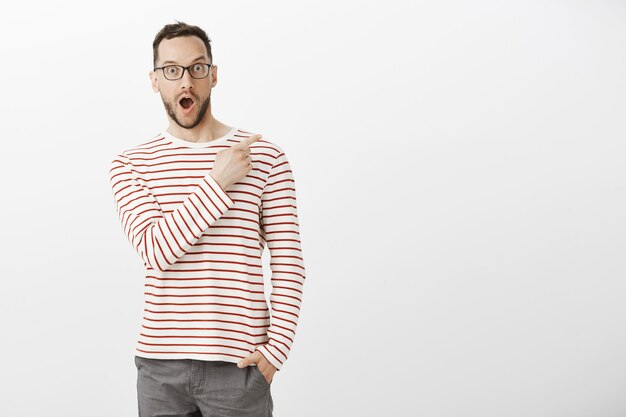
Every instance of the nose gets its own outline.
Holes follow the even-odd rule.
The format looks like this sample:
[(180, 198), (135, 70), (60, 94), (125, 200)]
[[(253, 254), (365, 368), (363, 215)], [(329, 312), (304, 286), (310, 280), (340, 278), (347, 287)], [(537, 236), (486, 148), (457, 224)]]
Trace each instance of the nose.
[(180, 82), (182, 87), (189, 88), (193, 87), (193, 80), (194, 80), (191, 76), (188, 68), (183, 69), (183, 74), (180, 80)]

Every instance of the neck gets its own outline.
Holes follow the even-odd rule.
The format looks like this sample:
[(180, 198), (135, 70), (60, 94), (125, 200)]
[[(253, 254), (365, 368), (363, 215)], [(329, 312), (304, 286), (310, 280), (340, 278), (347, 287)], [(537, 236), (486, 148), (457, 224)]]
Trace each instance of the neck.
[(191, 129), (187, 129), (180, 126), (170, 118), (169, 122), (169, 126), (167, 130), (172, 135), (184, 140), (191, 142), (206, 142), (211, 141), (224, 135), (232, 128), (222, 123), (213, 117), (209, 110), (207, 112), (204, 118), (198, 125)]

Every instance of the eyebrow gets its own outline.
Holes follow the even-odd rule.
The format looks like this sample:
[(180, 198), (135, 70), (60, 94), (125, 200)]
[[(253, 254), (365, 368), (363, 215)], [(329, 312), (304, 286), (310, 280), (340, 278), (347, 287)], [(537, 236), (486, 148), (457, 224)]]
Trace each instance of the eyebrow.
[[(169, 63), (173, 63), (175, 64), (178, 62), (171, 60), (167, 60), (162, 63), (162, 65), (164, 65)], [(192, 62), (195, 62), (201, 59), (203, 59), (205, 58), (204, 55), (201, 55), (193, 60)]]

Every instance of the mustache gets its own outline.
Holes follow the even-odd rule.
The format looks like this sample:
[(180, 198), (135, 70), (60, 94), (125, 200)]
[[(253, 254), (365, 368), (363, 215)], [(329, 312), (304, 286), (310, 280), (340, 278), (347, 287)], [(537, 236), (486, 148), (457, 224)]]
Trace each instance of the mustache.
[(185, 93), (187, 94), (182, 94), (177, 98), (177, 102), (181, 102), (180, 101), (183, 97), (188, 96), (192, 97), (196, 102), (201, 100), (194, 94), (192, 93)]

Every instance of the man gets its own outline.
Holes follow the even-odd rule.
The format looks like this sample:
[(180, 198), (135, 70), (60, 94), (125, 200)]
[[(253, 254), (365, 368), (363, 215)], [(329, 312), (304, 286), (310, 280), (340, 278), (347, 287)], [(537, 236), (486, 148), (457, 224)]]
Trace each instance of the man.
[[(273, 404), (270, 389), (275, 372), (284, 364), (293, 343), (302, 299), (305, 271), (300, 243), (294, 177), (285, 154), (279, 146), (241, 129), (224, 124), (213, 117), (210, 96), (217, 82), (217, 65), (213, 64), (210, 40), (201, 28), (178, 22), (163, 27), (153, 42), (154, 70), (149, 73), (153, 90), (160, 93), (170, 125), (157, 135), (117, 155), (111, 163), (109, 176), (118, 215), (124, 232), (145, 266), (145, 310), (135, 354), (137, 370), (138, 407), (140, 416), (176, 416), (201, 415), (272, 416)], [(271, 258), (271, 315), (265, 299), (261, 256), (266, 242)]]

